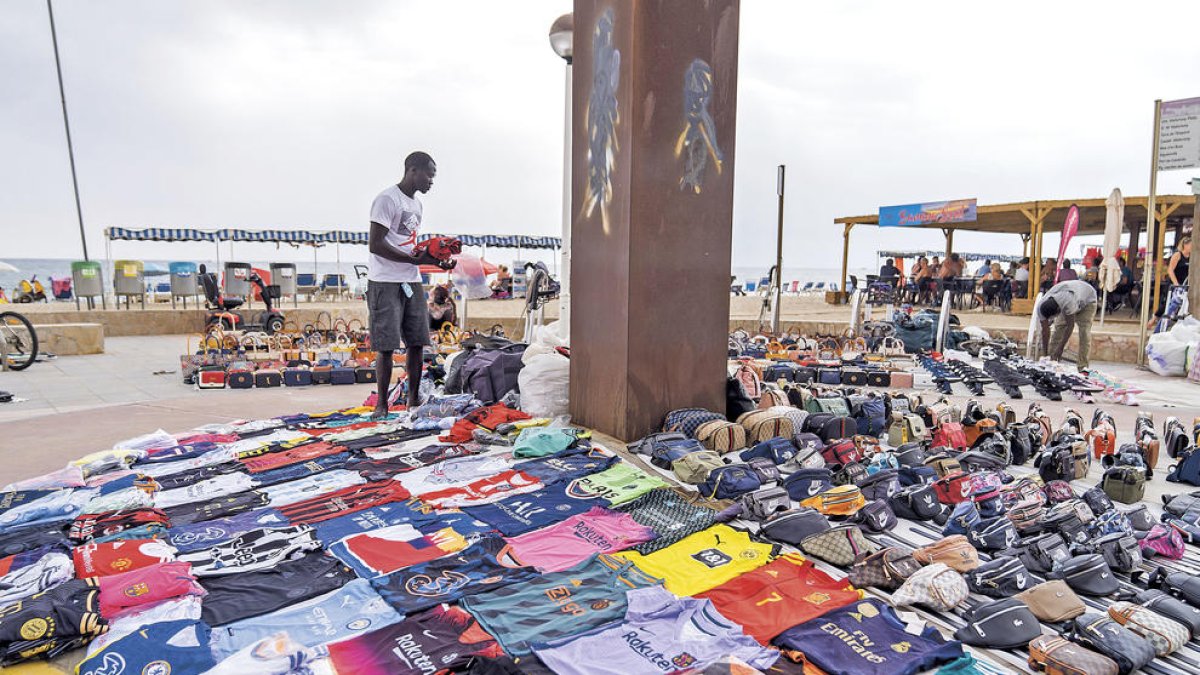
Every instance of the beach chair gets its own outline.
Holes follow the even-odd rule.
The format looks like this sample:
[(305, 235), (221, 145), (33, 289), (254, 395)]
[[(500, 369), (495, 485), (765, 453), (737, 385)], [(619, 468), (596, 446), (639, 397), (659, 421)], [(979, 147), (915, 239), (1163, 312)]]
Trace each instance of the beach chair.
[(309, 302), (312, 302), (314, 297), (320, 289), (317, 283), (316, 274), (304, 273), (298, 273), (296, 276), (296, 294), (305, 294)]
[(797, 294), (799, 286), (799, 281), (791, 281), (788, 285), (788, 292), (793, 294)]
[(808, 294), (814, 291), (814, 282), (810, 281), (809, 282), (805, 282), (804, 286), (800, 290), (800, 294)]
[(826, 282), (817, 282), (813, 289), (814, 292), (819, 293), (823, 293), (826, 289)]
[(338, 274), (325, 274), (322, 280), (321, 287), (322, 292), (327, 296), (338, 298), (348, 294), (349, 288), (344, 275)]

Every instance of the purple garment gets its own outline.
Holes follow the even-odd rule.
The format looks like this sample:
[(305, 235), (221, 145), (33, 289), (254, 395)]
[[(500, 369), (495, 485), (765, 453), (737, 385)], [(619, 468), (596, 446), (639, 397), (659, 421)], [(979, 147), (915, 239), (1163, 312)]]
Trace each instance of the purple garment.
[(759, 670), (769, 668), (777, 660), (778, 652), (765, 648), (743, 632), (739, 625), (723, 617), (709, 601), (690, 597), (680, 598), (658, 585), (626, 591), (628, 607), (624, 622), (606, 625), (573, 637), (534, 646), (537, 656), (550, 668), (561, 675), (628, 675), (632, 673), (670, 672), (701, 667), (732, 654)]

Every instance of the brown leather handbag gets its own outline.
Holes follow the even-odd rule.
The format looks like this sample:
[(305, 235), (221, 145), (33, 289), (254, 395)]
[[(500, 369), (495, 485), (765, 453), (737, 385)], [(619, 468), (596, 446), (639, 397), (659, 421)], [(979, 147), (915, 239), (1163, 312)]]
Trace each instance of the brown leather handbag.
[(1058, 636), (1042, 635), (1029, 642), (1029, 652), (1028, 663), (1033, 671), (1042, 671), (1049, 675), (1117, 675), (1119, 671), (1118, 666), (1112, 659)]
[(1076, 593), (1062, 580), (1049, 580), (1019, 593), (1015, 597), (1023, 601), (1040, 621), (1051, 623), (1055, 623), (1072, 619), (1083, 614), (1086, 610), (1085, 605)]
[(978, 567), (980, 563), (977, 550), (972, 546), (964, 535), (951, 535), (929, 545), (918, 549), (913, 553), (913, 557), (919, 562), (923, 564), (942, 563), (959, 572), (966, 572)]

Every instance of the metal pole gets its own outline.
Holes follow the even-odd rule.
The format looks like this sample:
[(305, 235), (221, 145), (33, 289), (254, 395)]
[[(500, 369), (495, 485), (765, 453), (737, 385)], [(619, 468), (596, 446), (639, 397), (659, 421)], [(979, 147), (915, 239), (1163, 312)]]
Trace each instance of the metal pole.
[(782, 294), (782, 265), (783, 257), (782, 253), (784, 218), (785, 165), (779, 165), (777, 171), (778, 216), (777, 221), (777, 244), (775, 270), (775, 293), (772, 323), (772, 331), (777, 337), (780, 333), (780, 325)]
[(75, 161), (73, 153), (73, 145), (70, 132), (68, 114), (56, 33), (52, 4), (52, 0), (47, 0), (47, 6), (59, 88), (62, 110), (72, 178), (74, 195), (84, 260), (90, 261), (88, 252), (77, 179)]
[[(1154, 101), (1154, 124), (1152, 154), (1150, 177), (1150, 187), (1146, 205), (1147, 215), (1147, 233), (1153, 233), (1153, 227), (1156, 222), (1156, 194), (1159, 152), (1161, 113), (1161, 99)], [(1153, 241), (1149, 241), (1144, 266), (1141, 315), (1139, 341), (1138, 363), (1142, 365), (1146, 363), (1145, 349), (1147, 338), (1147, 325), (1150, 308), (1152, 289), (1152, 277), (1158, 274), (1151, 274), (1151, 255), (1154, 255), (1157, 247)]]
[(573, 82), (573, 67), (568, 59), (565, 68), (564, 137), (563, 162), (562, 214), (562, 245), (560, 250), (561, 264), (558, 273), (560, 282), (559, 305), (559, 333), (569, 345), (570, 333), (571, 296), (570, 291), (572, 206), (572, 140), (573, 118), (572, 100)]

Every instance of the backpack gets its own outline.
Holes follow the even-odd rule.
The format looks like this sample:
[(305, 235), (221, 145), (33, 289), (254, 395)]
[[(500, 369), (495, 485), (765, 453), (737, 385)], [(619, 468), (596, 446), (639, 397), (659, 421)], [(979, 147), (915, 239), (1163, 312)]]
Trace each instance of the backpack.
[(1186, 453), (1178, 464), (1172, 465), (1169, 468), (1166, 480), (1172, 482), (1179, 482), (1188, 483), (1194, 485), (1200, 485), (1200, 452), (1193, 450)]
[(932, 436), (932, 442), (934, 446), (939, 446), (950, 447), (960, 451), (967, 449), (967, 443), (965, 434), (962, 425), (956, 422), (944, 422), (937, 427)]
[(1164, 424), (1163, 440), (1169, 457), (1177, 459), (1191, 452), (1194, 447), (1193, 442), (1183, 424), (1176, 417), (1169, 417)]
[(695, 439), (695, 433), (701, 424), (710, 421), (724, 419), (723, 415), (700, 408), (685, 408), (671, 411), (665, 416), (662, 428), (664, 432), (678, 432)]
[(894, 417), (888, 428), (888, 444), (897, 447), (913, 441), (924, 441), (929, 440), (929, 434), (922, 419), (916, 414), (909, 413), (899, 417)]
[(1013, 423), (1008, 425), (1006, 431), (1009, 441), (1011, 460), (1012, 465), (1024, 465), (1032, 457), (1034, 446), (1031, 431), (1025, 423)]
[(733, 377), (740, 382), (746, 395), (752, 400), (756, 400), (761, 397), (763, 388), (762, 381), (757, 372), (748, 364), (742, 361), (737, 368)]
[(754, 402), (746, 393), (743, 386), (740, 381), (733, 377), (727, 377), (726, 398), (726, 417), (729, 419), (736, 419), (741, 415), (752, 410), (756, 407)]

